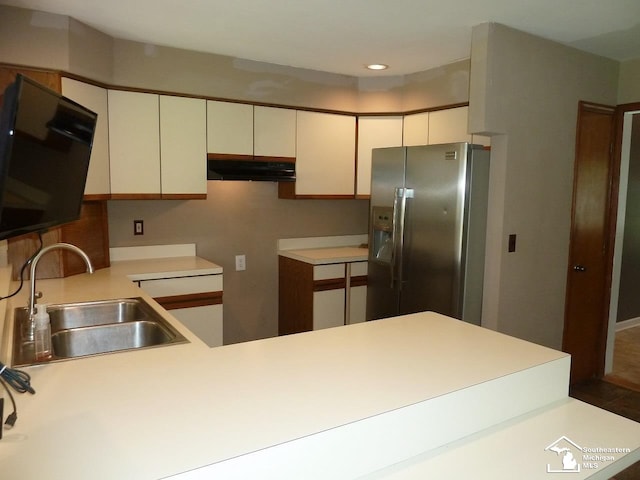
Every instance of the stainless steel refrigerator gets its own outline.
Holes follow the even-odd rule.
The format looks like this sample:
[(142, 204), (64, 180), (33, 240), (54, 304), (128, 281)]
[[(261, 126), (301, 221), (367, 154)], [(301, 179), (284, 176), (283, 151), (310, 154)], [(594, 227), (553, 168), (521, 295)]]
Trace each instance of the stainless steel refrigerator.
[(373, 149), (370, 207), (367, 307), (367, 320), (371, 320), (428, 310), (444, 314), (479, 325), (481, 319), (489, 172), (489, 152), (481, 146), (463, 143), (421, 146), (381, 148)]

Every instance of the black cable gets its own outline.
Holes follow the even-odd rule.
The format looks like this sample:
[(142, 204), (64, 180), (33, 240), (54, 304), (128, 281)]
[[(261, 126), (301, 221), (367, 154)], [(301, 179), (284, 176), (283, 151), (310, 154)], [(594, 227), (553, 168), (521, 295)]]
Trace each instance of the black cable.
[[(9, 429), (12, 428), (17, 420), (17, 407), (13, 396), (10, 390), (5, 382), (0, 377), (0, 383), (4, 388), (8, 394), (11, 401), (13, 410), (12, 413), (7, 416), (5, 423), (5, 428)], [(0, 423), (2, 422), (2, 418), (0, 418)], [(0, 429), (3, 427), (0, 425)], [(0, 436), (1, 439), (1, 433)]]
[(31, 387), (30, 382), (31, 378), (27, 373), (21, 370), (13, 369), (9, 368), (0, 361), (0, 378), (9, 386), (19, 393), (24, 393), (28, 392), (35, 395), (35, 390)]
[(33, 255), (27, 259), (21, 268), (20, 273), (20, 283), (17, 289), (12, 293), (6, 296), (2, 297), (0, 295), (0, 300), (8, 299), (18, 294), (21, 290), (23, 286), (24, 282), (24, 273), (26, 269), (30, 264), (38, 253), (43, 249), (43, 243), (42, 234), (38, 232), (38, 236), (40, 245)]
[[(30, 384), (30, 376), (24, 371), (9, 368), (0, 362), (0, 382), (8, 394), (12, 404), (13, 411), (7, 418), (4, 424), (6, 428), (12, 428), (17, 420), (17, 407), (9, 386), (19, 393), (23, 393), (28, 392), (32, 394), (36, 393)], [(0, 417), (0, 423), (2, 420)]]

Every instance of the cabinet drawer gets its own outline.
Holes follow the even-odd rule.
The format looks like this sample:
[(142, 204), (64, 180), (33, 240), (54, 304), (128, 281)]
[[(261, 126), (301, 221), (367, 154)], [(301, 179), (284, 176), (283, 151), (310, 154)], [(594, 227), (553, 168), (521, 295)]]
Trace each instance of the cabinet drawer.
[(315, 265), (313, 268), (313, 280), (322, 280), (338, 278), (345, 278), (345, 263), (337, 263), (339, 264)]
[(368, 262), (364, 261), (360, 262), (352, 262), (350, 265), (351, 273), (351, 277), (360, 276), (366, 276), (368, 272)]
[(223, 290), (223, 280), (222, 275), (205, 275), (201, 276), (168, 278), (140, 281), (140, 287), (146, 292), (153, 297), (162, 297), (209, 292), (217, 292)]

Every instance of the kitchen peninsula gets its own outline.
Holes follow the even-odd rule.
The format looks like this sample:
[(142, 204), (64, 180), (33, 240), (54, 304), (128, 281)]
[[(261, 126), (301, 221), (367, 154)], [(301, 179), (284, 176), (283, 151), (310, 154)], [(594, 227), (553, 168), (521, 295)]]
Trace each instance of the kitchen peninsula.
[[(547, 448), (565, 438), (585, 447), (619, 447), (624, 450), (611, 462), (575, 474), (572, 478), (605, 479), (640, 458), (640, 425), (568, 397), (569, 355), (429, 312), (214, 348), (210, 348), (128, 279), (130, 273), (115, 266), (94, 273), (37, 282), (49, 303), (141, 296), (187, 337), (190, 343), (84, 358), (27, 368), (37, 395), (18, 395), (18, 424), (0, 440), (0, 478), (130, 479), (289, 478), (465, 478), (472, 467), (476, 479), (541, 479), (562, 457)], [(8, 360), (13, 308), (27, 302), (24, 293), (3, 302), (4, 322), (3, 361)], [(10, 291), (9, 272), (3, 271), (1, 287)]]

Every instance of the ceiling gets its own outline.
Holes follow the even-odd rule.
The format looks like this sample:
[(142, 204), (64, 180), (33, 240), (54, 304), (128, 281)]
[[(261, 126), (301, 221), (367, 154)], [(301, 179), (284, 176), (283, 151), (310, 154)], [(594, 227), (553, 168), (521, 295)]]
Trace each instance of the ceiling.
[[(487, 22), (496, 22), (593, 53), (618, 60), (640, 57), (640, 0), (288, 0), (0, 0), (1, 4), (67, 15), (114, 37), (147, 43), (231, 56), (252, 60), (362, 77), (373, 75), (401, 75), (422, 71), (469, 57), (472, 26)], [(370, 63), (388, 63), (389, 69), (381, 73), (371, 73), (363, 67)]]

